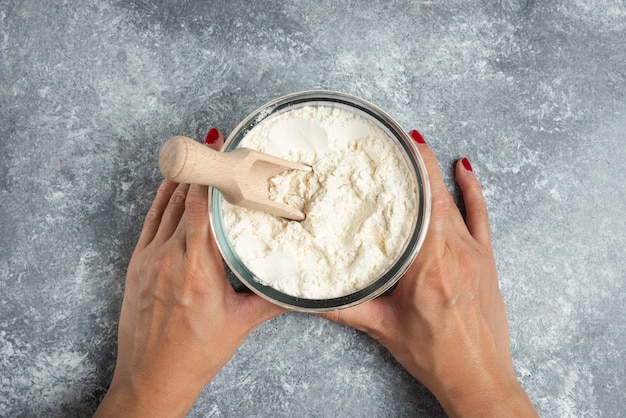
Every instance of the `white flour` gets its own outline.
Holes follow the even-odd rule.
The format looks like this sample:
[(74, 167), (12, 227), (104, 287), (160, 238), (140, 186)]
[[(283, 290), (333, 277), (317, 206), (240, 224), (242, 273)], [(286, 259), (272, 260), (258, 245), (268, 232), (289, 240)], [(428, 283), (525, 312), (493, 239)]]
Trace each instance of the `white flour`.
[(307, 217), (303, 222), (287, 221), (258, 211), (234, 206), (223, 201), (224, 222), (231, 242), (240, 258), (263, 283), (290, 295), (313, 299), (324, 299), (342, 296), (363, 288), (379, 277), (399, 255), (407, 239), (415, 208), (415, 188), (408, 169), (397, 148), (383, 131), (370, 122), (345, 110), (314, 106), (293, 110), (272, 118), (258, 125), (245, 137), (239, 146), (253, 148), (283, 158), (312, 165), (314, 171), (307, 173), (292, 171), (273, 178), (269, 193), (272, 198), (289, 204), (303, 211)]

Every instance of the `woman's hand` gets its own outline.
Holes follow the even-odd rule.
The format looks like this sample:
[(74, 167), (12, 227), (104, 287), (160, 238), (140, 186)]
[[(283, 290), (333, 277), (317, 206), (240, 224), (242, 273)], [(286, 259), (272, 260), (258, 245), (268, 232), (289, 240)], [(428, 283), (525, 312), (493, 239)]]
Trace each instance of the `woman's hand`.
[[(134, 416), (184, 416), (203, 388), (227, 362), (250, 332), (261, 323), (282, 313), (283, 309), (264, 300), (254, 294), (239, 294), (233, 290), (226, 276), (222, 260), (211, 233), (208, 215), (208, 189), (203, 186), (178, 184), (165, 180), (160, 187), (145, 220), (144, 226), (128, 269), (119, 327), (117, 364), (109, 391), (95, 416), (129, 415)], [(206, 143), (218, 150), (224, 141), (220, 131), (210, 130)]]
[(416, 259), (392, 294), (350, 309), (323, 314), (326, 318), (352, 326), (367, 333), (383, 344), (406, 369), (432, 391), (450, 416), (536, 416), (533, 406), (518, 382), (512, 365), (509, 332), (505, 308), (498, 284), (498, 278), (491, 243), (488, 215), (481, 188), (467, 159), (457, 161), (455, 169), (457, 180), (462, 191), (466, 209), (465, 221), (446, 188), (435, 156), (416, 130), (410, 133), (416, 141), (429, 173), (432, 195), (432, 212), (426, 240)]

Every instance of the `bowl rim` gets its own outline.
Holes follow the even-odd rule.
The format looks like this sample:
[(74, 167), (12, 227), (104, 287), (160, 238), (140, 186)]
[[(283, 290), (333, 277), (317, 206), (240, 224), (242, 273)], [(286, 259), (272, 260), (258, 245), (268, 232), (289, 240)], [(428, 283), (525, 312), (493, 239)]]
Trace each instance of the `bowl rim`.
[(426, 236), (430, 219), (431, 203), (430, 183), (425, 164), (417, 147), (406, 131), (388, 114), (377, 106), (362, 98), (333, 90), (306, 90), (278, 97), (255, 109), (235, 127), (225, 141), (221, 151), (229, 151), (237, 147), (250, 130), (266, 119), (298, 106), (315, 105), (325, 105), (351, 109), (375, 124), (393, 138), (414, 180), (416, 203), (416, 213), (411, 224), (412, 233), (407, 239), (399, 255), (379, 277), (364, 288), (343, 296), (327, 299), (311, 299), (292, 296), (262, 283), (238, 257), (229, 241), (228, 234), (221, 220), (222, 201), (220, 192), (210, 186), (208, 196), (210, 224), (218, 249), (226, 263), (235, 276), (251, 291), (265, 299), (286, 309), (307, 312), (324, 312), (348, 308), (375, 298), (390, 290), (404, 274), (415, 258), (422, 246)]

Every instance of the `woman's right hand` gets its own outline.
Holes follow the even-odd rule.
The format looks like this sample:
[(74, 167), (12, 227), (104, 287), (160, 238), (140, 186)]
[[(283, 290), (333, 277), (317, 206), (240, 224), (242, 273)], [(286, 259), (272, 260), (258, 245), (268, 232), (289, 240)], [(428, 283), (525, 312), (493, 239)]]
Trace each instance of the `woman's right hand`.
[(457, 180), (462, 191), (466, 210), (465, 221), (445, 186), (436, 157), (416, 130), (410, 133), (416, 141), (429, 173), (432, 195), (432, 210), (429, 228), (423, 247), (414, 262), (391, 295), (382, 297), (350, 309), (323, 314), (325, 318), (352, 326), (365, 332), (383, 344), (406, 370), (430, 389), (450, 416), (537, 416), (533, 406), (517, 379), (510, 355), (510, 339), (505, 308), (499, 288), (497, 272), (491, 242), (488, 215), (481, 187), (467, 159), (457, 161), (455, 169)]

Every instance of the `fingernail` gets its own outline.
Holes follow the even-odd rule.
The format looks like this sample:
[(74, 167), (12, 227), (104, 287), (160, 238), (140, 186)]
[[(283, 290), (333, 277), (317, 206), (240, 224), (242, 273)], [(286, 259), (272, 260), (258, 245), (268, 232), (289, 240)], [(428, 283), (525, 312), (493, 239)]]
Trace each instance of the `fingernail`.
[(425, 141), (423, 137), (420, 132), (416, 130), (413, 130), (409, 132), (410, 136), (419, 144), (425, 144)]
[(472, 166), (467, 158), (463, 158), (462, 160), (462, 164), (465, 169), (470, 172), (473, 172)]
[(219, 138), (219, 131), (215, 128), (211, 128), (206, 136), (205, 140), (205, 144), (207, 145), (211, 145), (215, 143), (216, 143)]

